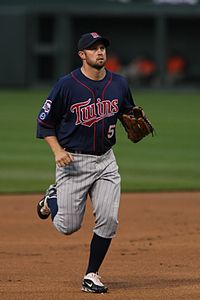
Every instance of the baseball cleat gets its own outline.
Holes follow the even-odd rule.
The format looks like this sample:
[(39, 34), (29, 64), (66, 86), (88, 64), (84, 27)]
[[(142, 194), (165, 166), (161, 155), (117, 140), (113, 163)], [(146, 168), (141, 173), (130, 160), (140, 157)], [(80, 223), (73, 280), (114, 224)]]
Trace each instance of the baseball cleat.
[(56, 197), (56, 193), (57, 193), (56, 189), (56, 185), (55, 184), (51, 184), (53, 185), (50, 185), (46, 192), (45, 196), (38, 202), (37, 206), (37, 210), (38, 216), (42, 219), (47, 219), (51, 213), (51, 212), (48, 206), (48, 199), (50, 199), (52, 197)]
[(88, 274), (84, 276), (82, 284), (82, 286), (81, 290), (85, 292), (98, 293), (105, 293), (109, 290), (108, 289), (100, 280), (100, 276), (98, 274), (94, 273), (88, 273)]

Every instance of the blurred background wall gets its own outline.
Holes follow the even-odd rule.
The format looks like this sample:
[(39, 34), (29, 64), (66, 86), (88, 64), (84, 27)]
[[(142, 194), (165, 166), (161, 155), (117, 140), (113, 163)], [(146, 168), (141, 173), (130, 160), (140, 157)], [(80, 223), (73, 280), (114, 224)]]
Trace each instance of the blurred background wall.
[[(77, 41), (82, 33), (96, 31), (108, 37), (111, 41), (111, 49), (109, 55), (110, 68), (120, 72), (129, 78), (130, 84), (133, 80), (136, 85), (159, 87), (168, 86), (179, 86), (198, 87), (200, 82), (200, 4), (198, 0), (103, 0), (56, 0), (34, 0), (0, 0), (0, 32), (1, 36), (0, 59), (0, 87), (24, 87), (43, 86), (51, 84), (59, 77), (67, 73), (72, 69), (79, 66), (80, 62), (77, 53)], [(113, 57), (118, 60), (113, 62)]]

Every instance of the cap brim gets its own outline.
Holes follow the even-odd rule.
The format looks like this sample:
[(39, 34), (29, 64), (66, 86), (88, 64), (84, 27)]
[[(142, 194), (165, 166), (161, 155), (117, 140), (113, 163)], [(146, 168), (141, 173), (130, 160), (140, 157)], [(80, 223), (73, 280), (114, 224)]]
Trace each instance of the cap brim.
[(99, 38), (94, 39), (96, 40), (91, 41), (91, 43), (89, 43), (85, 49), (88, 49), (89, 48), (94, 44), (101, 41), (105, 47), (107, 47), (111, 44), (110, 43), (108, 39), (103, 37), (99, 37)]

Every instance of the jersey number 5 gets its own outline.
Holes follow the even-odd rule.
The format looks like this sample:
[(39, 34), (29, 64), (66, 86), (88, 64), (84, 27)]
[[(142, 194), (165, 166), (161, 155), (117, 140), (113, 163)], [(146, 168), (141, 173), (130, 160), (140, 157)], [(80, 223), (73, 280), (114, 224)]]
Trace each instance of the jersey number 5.
[(110, 125), (108, 131), (107, 137), (110, 138), (112, 138), (115, 132), (115, 129), (116, 125)]

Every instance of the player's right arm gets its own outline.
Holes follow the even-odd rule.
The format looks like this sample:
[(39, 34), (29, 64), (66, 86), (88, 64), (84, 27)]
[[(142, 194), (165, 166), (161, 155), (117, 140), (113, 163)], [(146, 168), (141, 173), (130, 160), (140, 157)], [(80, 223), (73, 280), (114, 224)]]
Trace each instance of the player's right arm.
[(63, 87), (62, 80), (59, 80), (53, 88), (48, 98), (44, 103), (40, 111), (37, 122), (37, 137), (42, 138), (46, 141), (49, 146), (54, 154), (56, 163), (60, 168), (70, 163), (73, 159), (72, 155), (65, 150), (60, 144), (58, 140), (56, 132), (56, 128), (63, 116), (63, 113), (66, 109), (63, 100), (67, 97), (62, 93)]
[(68, 164), (72, 161), (74, 160), (72, 155), (69, 152), (65, 151), (65, 149), (61, 147), (57, 140), (56, 136), (48, 136), (44, 137), (44, 139), (47, 143), (51, 149), (54, 154), (55, 158), (55, 161), (58, 167), (63, 167)]

